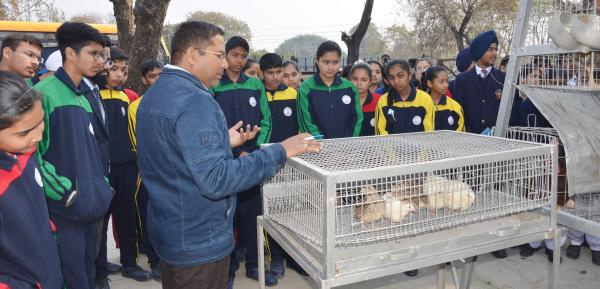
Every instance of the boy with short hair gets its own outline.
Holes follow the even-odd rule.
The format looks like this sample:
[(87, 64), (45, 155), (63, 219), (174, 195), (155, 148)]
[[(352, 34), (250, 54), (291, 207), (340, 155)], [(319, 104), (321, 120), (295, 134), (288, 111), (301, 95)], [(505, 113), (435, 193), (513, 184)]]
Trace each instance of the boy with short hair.
[[(229, 128), (242, 121), (245, 126), (260, 126), (260, 133), (255, 140), (249, 141), (240, 147), (234, 149), (234, 157), (243, 157), (257, 150), (259, 145), (267, 142), (271, 135), (271, 118), (268, 103), (266, 99), (264, 87), (260, 80), (246, 75), (241, 72), (246, 63), (249, 51), (249, 43), (241, 37), (235, 36), (229, 39), (225, 46), (226, 58), (228, 65), (218, 85), (211, 89), (215, 100), (221, 108), (225, 116)], [(239, 193), (237, 215), (237, 227), (241, 244), (246, 250), (245, 256), (246, 260), (246, 276), (252, 279), (258, 280), (258, 263), (256, 217), (262, 213), (262, 204), (259, 184), (245, 191)], [(265, 283), (270, 286), (277, 284), (277, 278), (270, 272), (266, 272)], [(230, 276), (230, 285), (233, 281), (232, 275)]]
[[(87, 89), (82, 89), (83, 96), (88, 100), (93, 112), (92, 123), (94, 130), (94, 135), (99, 149), (104, 171), (104, 176), (108, 178), (110, 162), (109, 143), (108, 127), (106, 121), (106, 112), (100, 96), (100, 85), (103, 86), (106, 81), (106, 74), (112, 63), (110, 59), (110, 47), (104, 46), (103, 52), (105, 60), (102, 62), (95, 62), (99, 71), (93, 78), (82, 78), (87, 85)], [(99, 250), (97, 253), (95, 264), (96, 268), (96, 280), (95, 289), (111, 289), (108, 280), (108, 275), (120, 272), (121, 268), (119, 265), (111, 263), (107, 261), (107, 231), (110, 214), (110, 207), (103, 219), (98, 222), (97, 241), (99, 244)], [(56, 71), (62, 64), (62, 59), (58, 50), (58, 59), (52, 70)], [(110, 44), (110, 39), (105, 35), (105, 42)], [(47, 61), (51, 60), (53, 56), (51, 55)]]
[(27, 79), (26, 83), (30, 86), (34, 86), (30, 79), (35, 75), (41, 63), (41, 54), (43, 46), (41, 41), (37, 38), (33, 36), (21, 33), (14, 33), (16, 34), (11, 34), (4, 38), (0, 47), (0, 70), (12, 72), (16, 73), (24, 79)]
[[(295, 89), (287, 86), (282, 83), (283, 79), (283, 63), (282, 59), (278, 54), (272, 53), (267, 53), (260, 58), (259, 62), (260, 68), (263, 74), (263, 82), (265, 86), (266, 96), (271, 114), (272, 128), (271, 138), (265, 141), (271, 143), (279, 142), (298, 134), (299, 130), (298, 124), (296, 104), (297, 93)], [(283, 250), (275, 241), (269, 238), (271, 258), (271, 272), (279, 278), (283, 277), (285, 273), (284, 262), (284, 258), (287, 254)], [(307, 274), (293, 259), (287, 256), (287, 267), (292, 268), (302, 275), (307, 276)]]
[(126, 80), (128, 68), (128, 57), (122, 50), (116, 47), (112, 47), (110, 52), (113, 63), (107, 74), (106, 87), (99, 92), (106, 110), (106, 118), (109, 134), (110, 168), (109, 177), (111, 185), (116, 191), (112, 205), (112, 213), (114, 220), (116, 234), (119, 240), (120, 258), (122, 267), (121, 272), (122, 276), (140, 281), (146, 281), (151, 278), (150, 273), (144, 270), (136, 264), (137, 254), (137, 242), (138, 238), (136, 209), (134, 196), (136, 189), (137, 177), (138, 173), (135, 154), (129, 139), (128, 126), (128, 112), (130, 100), (123, 90), (121, 86)]
[(150, 59), (143, 61), (139, 68), (142, 76), (142, 81), (144, 85), (148, 88), (154, 84), (158, 78), (162, 69), (163, 65), (159, 61), (155, 59)]
[[(148, 193), (139, 175), (136, 184), (135, 199), (137, 207), (139, 235), (138, 237), (150, 264), (152, 278), (158, 281), (161, 281), (161, 273), (159, 264), (160, 260), (157, 254), (149, 240), (147, 225)], [(143, 61), (139, 68), (142, 76), (142, 81), (148, 88), (156, 82), (162, 69), (162, 64), (153, 58)], [(137, 139), (136, 132), (137, 110), (143, 97), (143, 95), (130, 104), (128, 110), (128, 131), (133, 151), (137, 153)]]
[(278, 54), (272, 53), (267, 53), (261, 57), (259, 61), (260, 67), (263, 72), (263, 82), (265, 86), (266, 95), (271, 115), (272, 131), (269, 139), (265, 140), (267, 142), (279, 142), (292, 136), (298, 134), (299, 129), (296, 114), (296, 99), (297, 93), (295, 89), (285, 86), (282, 82), (283, 72), (282, 59)]
[(94, 76), (100, 71), (98, 63), (106, 60), (103, 49), (106, 45), (105, 37), (96, 29), (86, 24), (80, 23), (66, 22), (57, 29), (56, 37), (63, 60), (63, 65), (53, 76), (47, 77), (33, 87), (44, 94), (42, 103), (45, 113), (44, 121), (45, 127), (42, 139), (38, 146), (37, 157), (40, 164), (40, 170), (47, 198), (50, 215), (57, 227), (57, 238), (66, 288), (93, 288), (95, 279), (96, 234), (98, 221), (104, 216), (112, 200), (113, 192), (104, 176), (104, 171), (91, 119), (92, 107), (81, 91), (88, 86), (81, 79)]

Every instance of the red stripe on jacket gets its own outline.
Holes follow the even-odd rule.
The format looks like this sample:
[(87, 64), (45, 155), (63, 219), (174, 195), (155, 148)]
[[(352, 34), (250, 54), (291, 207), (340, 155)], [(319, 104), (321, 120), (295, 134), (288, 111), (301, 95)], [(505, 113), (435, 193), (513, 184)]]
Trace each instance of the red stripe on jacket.
[[(9, 188), (10, 184), (21, 176), (29, 159), (35, 152), (33, 149), (31, 152), (24, 154), (19, 155), (17, 158), (18, 162), (14, 164), (12, 168), (8, 171), (0, 170), (0, 196), (2, 196), (6, 191)], [(19, 168), (19, 166), (20, 165), (23, 167)], [(1, 286), (0, 289), (4, 289)]]

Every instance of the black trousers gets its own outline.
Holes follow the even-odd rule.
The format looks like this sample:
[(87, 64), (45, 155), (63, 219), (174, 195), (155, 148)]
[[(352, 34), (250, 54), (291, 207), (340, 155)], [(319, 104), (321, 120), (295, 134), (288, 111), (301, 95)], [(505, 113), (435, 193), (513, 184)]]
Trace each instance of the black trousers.
[(109, 210), (102, 220), (98, 224), (101, 228), (96, 232), (99, 232), (97, 238), (100, 242), (95, 262), (96, 270), (96, 280), (100, 280), (105, 278), (108, 276), (107, 261), (107, 232), (111, 209), (109, 207)]
[(155, 266), (159, 264), (159, 258), (150, 242), (148, 235), (147, 226), (147, 219), (148, 197), (148, 192), (145, 187), (138, 175), (138, 182), (137, 189), (135, 195), (136, 204), (138, 219), (138, 232), (142, 232), (138, 237), (138, 238), (143, 246), (145, 253), (151, 266)]
[[(260, 185), (251, 188), (238, 194), (238, 201), (236, 221), (237, 221), (237, 228), (239, 233), (240, 245), (245, 248), (246, 269), (256, 269), (258, 266), (257, 221), (257, 217), (262, 214), (262, 198)], [(282, 249), (272, 238), (268, 237), (268, 242), (272, 261), (283, 260), (285, 252)], [(238, 270), (236, 265), (232, 264), (231, 269), (235, 269), (234, 272)]]
[(93, 222), (86, 224), (76, 224), (68, 221), (64, 222), (55, 217), (54, 222), (57, 227), (57, 240), (65, 284), (67, 288), (90, 289), (94, 288), (95, 278), (95, 266), (94, 264), (96, 252), (96, 241), (97, 223)]
[(136, 260), (138, 255), (137, 244), (138, 235), (137, 228), (137, 213), (135, 202), (135, 195), (138, 172), (136, 161), (124, 164), (111, 165), (111, 170), (109, 176), (111, 185), (115, 191), (115, 195), (112, 203), (113, 223), (115, 234), (120, 250), (120, 261), (123, 266), (128, 267), (136, 265)]
[(238, 201), (237, 212), (238, 216), (237, 221), (237, 225), (239, 236), (241, 246), (245, 248), (246, 270), (251, 269), (256, 269), (258, 265), (257, 234), (257, 216), (262, 215), (262, 200), (260, 186), (260, 184), (238, 194)]
[(183, 267), (175, 267), (160, 261), (161, 271), (162, 289), (223, 289), (227, 287), (229, 260), (229, 256), (220, 260), (213, 262), (195, 266)]

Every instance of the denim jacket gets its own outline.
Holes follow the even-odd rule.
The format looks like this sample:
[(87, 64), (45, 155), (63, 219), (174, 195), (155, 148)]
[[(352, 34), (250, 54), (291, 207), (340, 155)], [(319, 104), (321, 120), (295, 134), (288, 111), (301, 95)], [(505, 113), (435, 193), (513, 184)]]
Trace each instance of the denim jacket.
[(204, 85), (196, 78), (185, 70), (166, 67), (157, 82), (145, 93), (138, 110), (136, 127), (138, 146), (138, 162), (142, 178), (149, 193), (148, 216), (148, 230), (151, 241), (162, 261), (173, 266), (192, 266), (220, 260), (230, 254), (234, 246), (233, 229), (233, 215), (235, 211), (236, 194), (262, 182), (274, 175), (287, 159), (284, 148), (278, 144), (263, 148), (245, 157), (234, 159), (231, 150), (226, 120), (220, 108)]

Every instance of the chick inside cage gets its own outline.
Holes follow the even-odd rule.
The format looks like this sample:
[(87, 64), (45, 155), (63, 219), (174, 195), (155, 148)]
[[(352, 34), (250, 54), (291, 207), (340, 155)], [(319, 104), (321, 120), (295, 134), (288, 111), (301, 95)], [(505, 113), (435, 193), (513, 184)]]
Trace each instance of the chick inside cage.
[[(440, 131), (407, 135), (333, 140), (324, 141), (322, 153), (302, 157), (297, 164), (288, 164), (269, 182), (263, 186), (265, 217), (286, 227), (318, 247), (322, 244), (326, 203), (329, 198), (334, 199), (335, 215), (335, 241), (337, 245), (349, 246), (409, 237), (542, 207), (550, 204), (551, 188), (552, 153), (547, 147), (541, 147), (537, 144), (462, 133)], [(328, 187), (327, 180), (335, 184)]]

